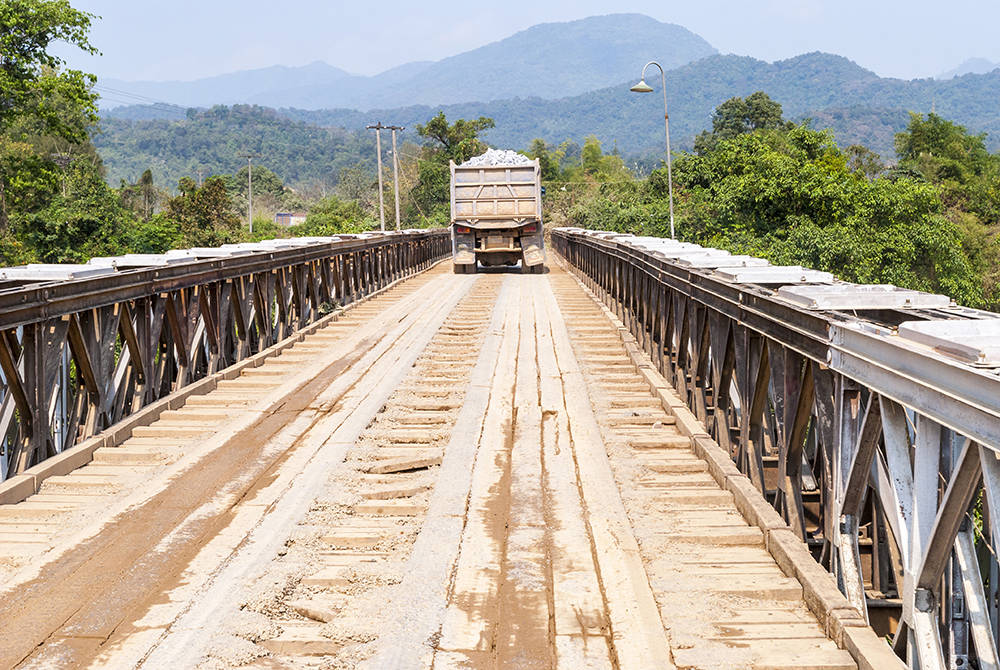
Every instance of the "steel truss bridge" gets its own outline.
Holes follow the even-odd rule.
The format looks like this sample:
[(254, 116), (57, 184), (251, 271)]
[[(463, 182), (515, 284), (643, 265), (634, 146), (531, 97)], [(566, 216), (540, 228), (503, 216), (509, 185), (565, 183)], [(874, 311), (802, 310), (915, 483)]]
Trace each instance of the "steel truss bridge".
[[(1000, 454), (1000, 316), (957, 306), (947, 298), (888, 286), (857, 286), (805, 268), (772, 267), (762, 261), (662, 239), (565, 228), (553, 231), (551, 244), (565, 265), (622, 324), (636, 346), (706, 430), (705, 439), (693, 434), (694, 449), (724, 454), (716, 479), (747, 481), (770, 506), (772, 515), (741, 508), (751, 525), (758, 525), (773, 555), (789, 533), (835, 581), (844, 601), (825, 606), (824, 616), (845, 626), (870, 624), (880, 635), (892, 632), (892, 649), (910, 668), (996, 668), (1000, 615)], [(271, 347), (309, 333), (325, 316), (434, 265), (451, 253), (447, 230), (293, 240), (92, 261), (87, 266), (43, 266), (0, 269), (0, 434), (3, 438), (0, 503), (13, 504), (32, 496), (47, 477), (66, 475), (90, 461), (95, 450), (120, 443), (134, 431), (240, 371)]]
[(892, 287), (836, 283), (831, 275), (798, 267), (776, 268), (752, 259), (688, 248), (665, 240), (561, 229), (553, 235), (557, 249), (584, 280), (623, 321), (636, 340), (736, 464), (831, 573), (849, 602), (868, 620), (899, 616), (892, 647), (915, 668), (967, 668), (971, 654), (984, 667), (997, 667), (995, 642), (1000, 621), (997, 556), (1000, 534), (1000, 316), (956, 306), (946, 298)]

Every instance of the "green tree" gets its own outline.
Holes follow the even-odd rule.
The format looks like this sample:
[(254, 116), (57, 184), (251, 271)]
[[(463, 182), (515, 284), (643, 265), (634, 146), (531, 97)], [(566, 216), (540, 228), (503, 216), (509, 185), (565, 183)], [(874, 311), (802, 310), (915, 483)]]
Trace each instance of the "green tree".
[(138, 220), (128, 233), (128, 245), (131, 252), (142, 253), (160, 254), (170, 250), (184, 247), (184, 237), (179, 223), (171, 218), (165, 213), (161, 212), (152, 216), (147, 220)]
[(135, 184), (127, 184), (122, 180), (120, 191), (123, 204), (132, 208), (144, 222), (148, 222), (155, 213), (160, 202), (164, 196), (155, 186), (152, 171), (147, 168)]
[(758, 130), (774, 130), (786, 125), (782, 118), (782, 106), (762, 91), (758, 91), (745, 98), (734, 97), (719, 105), (712, 114), (713, 132), (703, 131), (695, 140), (695, 150), (700, 156), (713, 150), (720, 141), (728, 140), (742, 134), (751, 133)]
[(561, 152), (551, 149), (544, 140), (536, 137), (532, 142), (526, 154), (531, 158), (539, 160), (540, 174), (542, 181), (556, 181), (560, 179), (559, 163), (562, 156)]
[(851, 172), (860, 174), (870, 179), (874, 179), (885, 170), (885, 165), (878, 154), (861, 145), (855, 144), (847, 147), (845, 150), (848, 168)]
[[(426, 124), (416, 126), (417, 133), (427, 141), (422, 150), (418, 182), (411, 192), (413, 205), (423, 214), (424, 220), (433, 225), (447, 225), (450, 219), (449, 200), (450, 171), (448, 166), (450, 160), (460, 164), (473, 157), (482, 154), (488, 147), (478, 134), (495, 126), (493, 119), (485, 117), (470, 121), (459, 119), (453, 124), (448, 123), (442, 111)], [(408, 218), (417, 218), (410, 212)]]
[[(283, 181), (276, 173), (262, 165), (253, 167), (252, 174), (252, 185), (254, 198), (261, 196), (270, 196), (279, 202), (284, 198), (286, 191)], [(231, 184), (231, 196), (235, 202), (241, 199), (246, 200), (249, 186), (248, 181), (249, 167), (243, 167), (233, 176)]]
[[(981, 255), (969, 251), (983, 240), (966, 220), (957, 221), (939, 187), (922, 179), (882, 174), (881, 162), (868, 150), (840, 151), (830, 131), (816, 131), (807, 124), (751, 128), (716, 142), (699, 155), (685, 154), (673, 164), (679, 238), (768, 259), (777, 264), (799, 264), (833, 272), (844, 280), (868, 283), (889, 283), (903, 287), (948, 294), (966, 306), (986, 306), (991, 300)], [(666, 170), (656, 170), (641, 184), (606, 180), (598, 197), (578, 203), (569, 213), (570, 225), (643, 234), (666, 235), (668, 228)]]
[(442, 110), (426, 124), (417, 124), (416, 129), (419, 136), (438, 144), (432, 147), (439, 162), (447, 165), (448, 159), (460, 164), (484, 152), (488, 147), (478, 136), (482, 132), (495, 127), (494, 119), (482, 117), (476, 120), (468, 120), (460, 119), (449, 125)]
[(928, 114), (926, 120), (922, 114), (911, 113), (907, 131), (895, 135), (895, 148), (901, 163), (917, 168), (930, 181), (952, 180), (964, 184), (970, 177), (980, 175), (993, 160), (985, 146), (986, 133), (971, 135), (964, 126), (953, 123), (933, 113)]
[[(49, 51), (53, 43), (61, 42), (73, 45), (91, 54), (98, 53), (87, 38), (93, 15), (73, 9), (66, 0), (5, 0), (0, 6), (0, 132), (5, 132), (15, 120), (28, 114), (46, 125), (47, 131), (75, 142), (85, 140), (87, 128), (97, 122), (96, 95), (89, 89), (95, 80), (93, 76), (74, 70), (58, 71), (64, 61)], [(60, 106), (72, 106), (79, 113), (68, 116)]]
[(819, 132), (805, 126), (740, 136), (719, 143), (715, 151), (700, 157), (688, 156), (678, 161), (675, 176), (687, 192), (682, 228), (694, 239), (731, 250), (761, 256), (782, 264), (799, 264), (833, 272), (845, 280), (867, 283), (889, 283), (908, 288), (945, 293), (966, 305), (983, 306), (985, 297), (974, 266), (963, 249), (961, 232), (946, 216), (938, 190), (928, 183), (909, 179), (870, 178), (859, 170), (851, 171), (846, 155), (836, 145), (829, 131)]
[(371, 214), (376, 211), (378, 203), (377, 178), (361, 163), (357, 163), (351, 166), (343, 168), (339, 171), (336, 192), (337, 197), (342, 200), (356, 202), (366, 214)]
[(906, 131), (895, 135), (895, 147), (901, 163), (890, 174), (894, 179), (909, 178), (926, 180), (938, 188), (944, 207), (944, 215), (958, 230), (965, 254), (977, 270), (988, 305), (995, 310), (1000, 304), (1000, 194), (1000, 154), (990, 154), (985, 147), (986, 134), (971, 134), (965, 127), (932, 113), (927, 115), (912, 114)]
[(215, 246), (239, 240), (241, 228), (239, 219), (233, 212), (233, 207), (224, 179), (220, 177), (209, 177), (200, 189), (192, 179), (185, 177), (180, 180), (179, 185), (180, 194), (167, 202), (166, 209), (167, 217), (178, 224), (185, 244), (192, 246)]
[(585, 140), (582, 152), (582, 158), (583, 168), (585, 173), (592, 176), (598, 173), (602, 169), (604, 158), (600, 140), (594, 135), (589, 135)]
[[(96, 53), (86, 40), (91, 15), (74, 10), (65, 0), (9, 0), (0, 4), (0, 236), (8, 236), (8, 224), (13, 215), (22, 218), (29, 213), (37, 213), (52, 204), (57, 189), (66, 182), (68, 162), (78, 155), (88, 155), (98, 170), (102, 170), (100, 161), (89, 142), (88, 133), (97, 123), (96, 96), (89, 90), (95, 78), (76, 71), (59, 71), (62, 60), (48, 52), (53, 43), (62, 42), (77, 46), (90, 53)], [(65, 160), (59, 169), (51, 159), (54, 154)], [(8, 262), (21, 251), (4, 254)], [(12, 249), (25, 249), (23, 245), (6, 245)]]
[(10, 219), (15, 233), (32, 256), (42, 262), (53, 263), (82, 263), (95, 256), (119, 255), (129, 250), (128, 234), (136, 222), (133, 212), (122, 204), (118, 192), (107, 185), (96, 166), (83, 157), (68, 165), (66, 195), (58, 191), (46, 207), (36, 212), (17, 214)]
[(308, 213), (305, 223), (290, 227), (289, 232), (294, 236), (326, 236), (347, 233), (357, 233), (374, 229), (374, 220), (367, 216), (358, 201), (345, 201), (335, 196), (331, 196), (320, 201)]
[(7, 231), (9, 217), (18, 213), (36, 212), (47, 206), (55, 196), (63, 176), (54, 163), (38, 155), (31, 143), (24, 141), (15, 141), (0, 135), (0, 233)]

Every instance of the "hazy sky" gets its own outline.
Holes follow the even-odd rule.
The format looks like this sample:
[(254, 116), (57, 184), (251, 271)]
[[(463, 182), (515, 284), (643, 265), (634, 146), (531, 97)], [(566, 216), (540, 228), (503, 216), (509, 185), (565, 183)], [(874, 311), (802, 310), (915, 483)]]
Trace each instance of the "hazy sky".
[(958, 0), (948, 3), (920, 0), (734, 0), (513, 0), (485, 2), (386, 0), (378, 3), (234, 0), (173, 0), (169, 2), (137, 2), (133, 0), (70, 0), (74, 7), (103, 17), (94, 21), (90, 40), (104, 55), (90, 58), (68, 49), (59, 49), (71, 66), (100, 76), (132, 80), (190, 80), (238, 70), (280, 65), (298, 66), (319, 60), (354, 73), (369, 75), (415, 60), (439, 60), (509, 36), (538, 23), (567, 21), (601, 14), (634, 12), (686, 27), (704, 38), (720, 51), (774, 61), (817, 50), (843, 55), (882, 76), (906, 78), (930, 77), (953, 68), (969, 57), (981, 57), (1000, 63), (1000, 3), (996, 0)]

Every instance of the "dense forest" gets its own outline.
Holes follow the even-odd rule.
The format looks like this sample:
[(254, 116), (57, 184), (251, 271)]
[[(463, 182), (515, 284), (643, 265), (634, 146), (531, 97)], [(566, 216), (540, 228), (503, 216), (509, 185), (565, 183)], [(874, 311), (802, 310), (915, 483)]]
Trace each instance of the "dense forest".
[(175, 189), (181, 177), (209, 176), (229, 174), (248, 162), (240, 154), (259, 154), (264, 165), (282, 176), (283, 180), (297, 187), (333, 188), (339, 171), (361, 162), (374, 169), (375, 137), (373, 132), (345, 130), (292, 121), (270, 109), (247, 105), (217, 106), (205, 111), (188, 110), (185, 119), (178, 121), (156, 120), (134, 122), (115, 118), (104, 118), (100, 130), (91, 138), (104, 163), (108, 182), (116, 185), (122, 180), (133, 182), (147, 169), (151, 169), (158, 184)]
[[(62, 67), (48, 51), (49, 42), (66, 41), (86, 50), (90, 17), (61, 0), (15, 5), (32, 16), (19, 17), (34, 31), (1, 46), (0, 58), (12, 65), (0, 74), (0, 255), (7, 266), (31, 261), (79, 262), (93, 256), (218, 244), (278, 236), (335, 234), (377, 228), (379, 212), (372, 132), (325, 129), (250, 105), (191, 111), (178, 123), (98, 120), (92, 77)], [(1000, 154), (992, 153), (989, 138), (938, 114), (908, 114), (900, 132), (891, 133), (891, 158), (858, 142), (846, 145), (811, 120), (788, 120), (780, 95), (760, 89), (719, 103), (701, 132), (692, 134), (689, 151), (674, 154), (674, 197), (678, 238), (833, 272), (849, 281), (885, 283), (948, 294), (966, 306), (1000, 308)], [(400, 149), (400, 227), (442, 226), (448, 223), (448, 160), (461, 162), (491, 146), (515, 146), (541, 163), (548, 223), (656, 235), (669, 234), (667, 172), (659, 162), (644, 170), (593, 132), (580, 140), (549, 140), (540, 132), (521, 144), (499, 144), (502, 122), (484, 115), (455, 118), (442, 111), (416, 119)], [(386, 227), (395, 227), (391, 160), (384, 168)], [(306, 223), (287, 228), (273, 224), (274, 212), (308, 211)], [(253, 166), (254, 222), (247, 221), (249, 169), (240, 154), (261, 153)], [(872, 129), (886, 121), (870, 110)]]
[[(970, 74), (947, 80), (925, 79), (908, 81), (881, 77), (838, 55), (811, 53), (772, 63), (734, 55), (714, 55), (665, 72), (673, 147), (691, 151), (694, 137), (711, 123), (712, 110), (732, 96), (746, 96), (761, 89), (783, 104), (787, 117), (799, 123), (810, 117), (817, 129), (831, 128), (840, 147), (861, 143), (890, 161), (894, 156), (893, 135), (906, 129), (909, 111), (935, 112), (976, 132), (988, 132), (987, 147), (992, 151), (1000, 150), (1000, 120), (995, 102), (1000, 98), (1000, 70), (987, 74)], [(658, 95), (639, 95), (628, 92), (634, 79), (617, 85), (553, 101), (524, 95), (490, 102), (465, 102), (432, 107), (424, 105), (359, 111), (355, 109), (279, 109), (278, 113), (295, 121), (359, 130), (379, 121), (405, 126), (410, 129), (442, 110), (450, 118), (494, 118), (497, 127), (489, 134), (490, 141), (500, 146), (523, 147), (537, 137), (553, 143), (594, 134), (607, 145), (615, 144), (628, 155), (660, 148), (662, 98)], [(178, 108), (126, 107), (108, 113), (135, 120), (157, 116), (169, 119), (183, 119), (185, 110)], [(653, 71), (652, 84), (660, 81), (659, 72)]]
[[(696, 138), (696, 152), (680, 155), (674, 163), (677, 238), (771, 259), (775, 264), (798, 264), (832, 272), (845, 281), (881, 283), (946, 294), (965, 305), (996, 310), (1000, 305), (1000, 155), (987, 151), (984, 137), (938, 115), (911, 114), (906, 130), (894, 136), (896, 160), (892, 167), (862, 144), (840, 149), (830, 131), (783, 120), (781, 105), (760, 91), (745, 98), (733, 98), (716, 108), (711, 127)], [(616, 163), (603, 160), (588, 175), (598, 184), (569, 204), (563, 194), (554, 212), (559, 221), (582, 227), (663, 236), (669, 235), (667, 170), (658, 168), (646, 180), (630, 179)]]
[[(787, 117), (800, 122), (812, 117), (815, 128), (831, 128), (841, 147), (862, 141), (888, 161), (894, 156), (893, 136), (907, 127), (909, 111), (935, 112), (978, 132), (988, 132), (987, 145), (992, 151), (1000, 150), (1000, 119), (995, 102), (1000, 98), (1000, 70), (987, 74), (970, 74), (945, 81), (929, 79), (907, 81), (880, 77), (844, 57), (823, 53), (809, 53), (773, 63), (736, 55), (714, 55), (664, 73), (670, 113), (671, 133), (676, 148), (691, 150), (694, 137), (710, 123), (713, 109), (734, 95), (744, 97), (761, 89), (783, 104)], [(381, 118), (407, 127), (440, 111), (453, 118), (494, 117), (497, 127), (489, 139), (503, 146), (525, 146), (536, 136), (551, 142), (594, 134), (607, 144), (617, 143), (624, 153), (642, 152), (656, 145), (660, 136), (663, 103), (660, 95), (639, 95), (628, 92), (634, 81), (558, 100), (528, 98), (454, 104), (435, 108), (417, 107), (361, 112), (353, 110), (279, 110), (292, 119), (356, 129)], [(648, 80), (653, 85), (660, 81), (659, 72)]]

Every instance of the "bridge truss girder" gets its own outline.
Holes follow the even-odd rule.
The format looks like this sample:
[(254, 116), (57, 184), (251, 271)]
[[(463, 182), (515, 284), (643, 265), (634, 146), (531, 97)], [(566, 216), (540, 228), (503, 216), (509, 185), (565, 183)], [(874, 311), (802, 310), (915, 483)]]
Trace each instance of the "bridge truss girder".
[[(902, 613), (893, 647), (911, 668), (967, 668), (971, 657), (983, 668), (1000, 668), (997, 662), (997, 549), (1000, 545), (1000, 380), (994, 374), (903, 343), (888, 329), (849, 315), (805, 309), (776, 298), (774, 287), (738, 284), (662, 259), (621, 237), (593, 235), (578, 231), (555, 231), (553, 244), (589, 288), (619, 317), (664, 376), (740, 468), (832, 574), (849, 602), (868, 620), (878, 607), (897, 603)], [(939, 311), (934, 314), (909, 313), (908, 319), (948, 318)], [(989, 568), (988, 592), (984, 587), (981, 563)], [(969, 318), (969, 314), (956, 309), (953, 319)]]
[(16, 475), (110, 427), (136, 411), (204, 377), (239, 362), (298, 332), (337, 305), (346, 305), (430, 264), (451, 252), (448, 232), (442, 230), (378, 236), (145, 269), (73, 281), (0, 288), (0, 481)]

